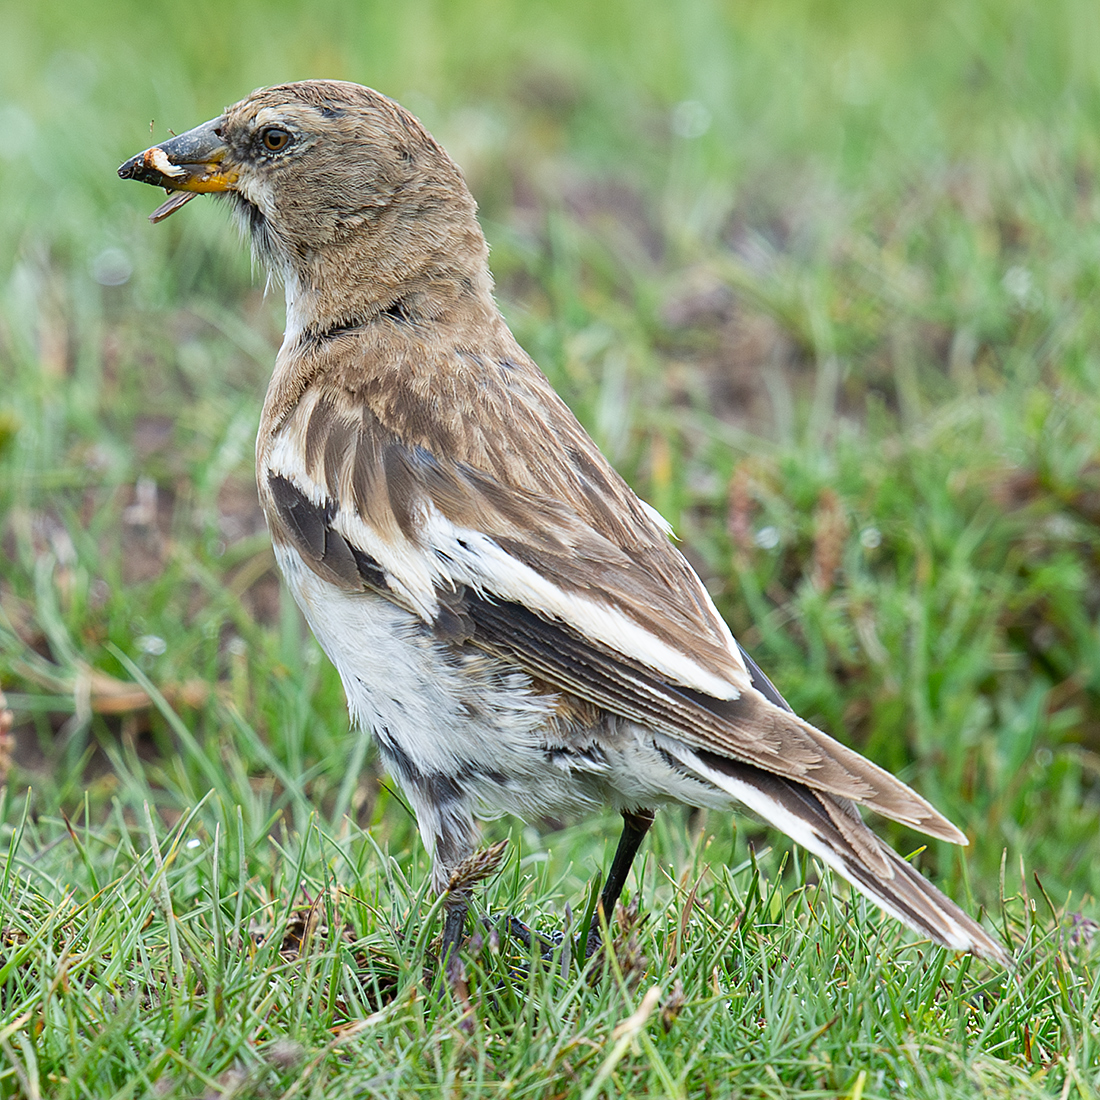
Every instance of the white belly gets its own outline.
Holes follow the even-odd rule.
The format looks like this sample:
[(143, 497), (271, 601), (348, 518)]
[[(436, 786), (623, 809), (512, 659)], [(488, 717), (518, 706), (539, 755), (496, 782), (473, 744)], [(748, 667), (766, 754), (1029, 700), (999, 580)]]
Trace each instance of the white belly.
[(589, 809), (604, 796), (577, 772), (591, 772), (594, 781), (607, 770), (582, 756), (574, 761), (568, 752), (558, 767), (547, 763), (568, 747), (556, 736), (552, 698), (535, 694), (525, 673), (477, 650), (437, 642), (421, 619), (373, 592), (349, 593), (330, 585), (310, 570), (291, 547), (275, 548), (280, 567), (317, 640), (341, 676), (353, 720), (374, 732), (386, 759), (409, 794), (412, 775), (458, 778), (481, 817), (508, 811), (523, 815)]

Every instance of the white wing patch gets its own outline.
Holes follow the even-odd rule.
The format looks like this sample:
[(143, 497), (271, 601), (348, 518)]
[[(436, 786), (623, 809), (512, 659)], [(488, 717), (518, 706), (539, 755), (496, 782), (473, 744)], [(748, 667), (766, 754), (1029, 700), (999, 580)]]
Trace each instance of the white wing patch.
[[(706, 601), (710, 619), (715, 628), (726, 643), (726, 647), (733, 664), (743, 675), (743, 681), (738, 681), (742, 691), (751, 684), (751, 677), (737, 644), (726, 622), (718, 612), (700, 579), (698, 583), (701, 597)], [(637, 499), (643, 510), (661, 531), (671, 539), (676, 540), (674, 527), (656, 508), (641, 498)]]
[(740, 683), (718, 676), (690, 656), (669, 645), (613, 606), (558, 587), (538, 572), (505, 552), (495, 541), (483, 534), (451, 524), (434, 506), (429, 508), (424, 529), (425, 542), (438, 554), (445, 555), (448, 578), (565, 622), (586, 636), (669, 677), (678, 683), (721, 699), (735, 699), (752, 683), (746, 672)]
[(645, 512), (658, 528), (671, 538), (675, 537), (673, 525), (653, 506), (643, 499), (638, 498), (638, 502)]
[[(394, 541), (384, 539), (351, 508), (344, 505), (336, 511), (331, 526), (352, 544), (378, 563), (395, 595), (427, 623), (436, 617), (438, 606), (435, 590), (438, 583), (448, 584), (430, 555), (404, 538)], [(289, 480), (315, 505), (323, 508), (329, 501), (328, 492), (306, 473), (302, 459), (303, 448), (289, 425), (278, 431), (267, 459), (268, 470)]]

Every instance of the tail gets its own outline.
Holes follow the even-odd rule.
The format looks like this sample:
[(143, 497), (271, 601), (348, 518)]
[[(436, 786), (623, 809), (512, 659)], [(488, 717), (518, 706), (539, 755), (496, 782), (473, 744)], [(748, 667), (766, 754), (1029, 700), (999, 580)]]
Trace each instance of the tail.
[(976, 954), (1006, 968), (1011, 960), (1004, 950), (980, 925), (885, 844), (864, 824), (855, 803), (712, 753), (693, 751), (682, 744), (665, 744), (685, 767), (710, 781), (827, 864), (893, 918), (947, 948)]

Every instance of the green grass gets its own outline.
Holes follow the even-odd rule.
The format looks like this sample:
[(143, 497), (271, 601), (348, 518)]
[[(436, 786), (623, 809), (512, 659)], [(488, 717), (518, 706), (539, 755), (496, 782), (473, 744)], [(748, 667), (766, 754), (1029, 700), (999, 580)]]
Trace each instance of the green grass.
[[(431, 994), (430, 918), (439, 912), (424, 896), (425, 866), (416, 851), (382, 852), (372, 834), (350, 825), (329, 833), (316, 818), (292, 836), (256, 837), (236, 809), (215, 794), (169, 829), (120, 801), (111, 817), (96, 827), (30, 820), (14, 809), (16, 858), (6, 888), (4, 985), (9, 1023), (0, 1041), (12, 1064), (4, 1082), (9, 1096), (36, 1077), (43, 1095), (435, 1096), (443, 1095), (598, 1096), (602, 1081), (613, 1095), (866, 1095), (1046, 1094), (1065, 1085), (1087, 1096), (1096, 1046), (1097, 989), (1079, 974), (1084, 959), (1019, 897), (1005, 907), (1008, 929), (1022, 947), (1017, 980), (922, 945), (902, 943), (896, 927), (840, 901), (801, 861), (780, 881), (750, 860), (715, 872), (702, 833), (689, 845), (679, 830), (663, 829), (644, 868), (639, 894), (647, 920), (621, 918), (605, 963), (582, 973), (557, 957), (548, 965), (486, 935), (465, 954), (471, 996), (465, 1007)], [(483, 893), (482, 904), (492, 913), (524, 913), (577, 887), (530, 853), (514, 861)], [(648, 1020), (633, 1016), (654, 988)]]
[[(356, 6), (344, 2), (30, 5), (3, 0), (0, 18), (0, 683), (15, 714), (14, 758), (0, 802), (0, 1097), (547, 1096), (1094, 1096), (1099, 1094), (1100, 644), (1100, 15), (1084, 0), (941, 3), (478, 2)], [(671, 519), (729, 622), (800, 711), (916, 785), (968, 832), (966, 852), (935, 844), (918, 857), (926, 871), (1000, 930), (1020, 960), (1014, 977), (915, 942), (749, 819), (661, 817), (628, 891), (644, 921), (613, 925), (606, 970), (525, 962), (514, 944), (484, 936), (467, 951), (470, 1006), (431, 994), (434, 912), (416, 828), (347, 719), (338, 680), (279, 591), (252, 484), (251, 443), (283, 316), (214, 202), (198, 202), (157, 228), (144, 221), (157, 195), (114, 178), (116, 164), (154, 139), (201, 122), (257, 85), (312, 75), (363, 80), (405, 101), (460, 159), (482, 208), (502, 304), (517, 333), (632, 484)], [(509, 863), (477, 896), (483, 910), (576, 929), (615, 837), (611, 818), (591, 823), (491, 823), (486, 839), (513, 838)], [(899, 851), (918, 850), (921, 837), (879, 822)]]

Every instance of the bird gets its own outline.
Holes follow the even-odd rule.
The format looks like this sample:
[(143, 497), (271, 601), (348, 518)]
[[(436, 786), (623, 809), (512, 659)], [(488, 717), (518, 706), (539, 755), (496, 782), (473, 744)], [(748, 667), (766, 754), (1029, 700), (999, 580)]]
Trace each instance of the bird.
[(473, 884), (495, 861), (479, 852), (476, 818), (510, 813), (526, 818), (587, 814), (610, 804), (624, 825), (598, 904), (609, 921), (656, 811), (674, 805), (753, 814), (787, 835), (891, 916), (941, 946), (1007, 966), (1010, 958), (993, 936), (880, 839), (864, 821), (860, 807), (940, 840), (966, 845), (967, 837), (911, 787), (797, 715), (732, 633), (658, 512), (632, 492), (511, 332), (494, 299), (487, 247), (474, 199), (458, 166), (411, 112), (377, 91), (346, 81), (308, 80), (259, 89), (215, 118), (126, 160), (117, 174), (166, 189), (169, 199), (149, 217), (161, 221), (201, 192), (226, 198), (258, 258), (286, 291), (286, 327), (262, 410), (256, 453), (258, 490), (281, 573), (323, 650), (339, 672), (353, 721), (372, 732), (382, 760), (412, 806), (444, 908), (441, 959), (456, 959), (464, 938)]

